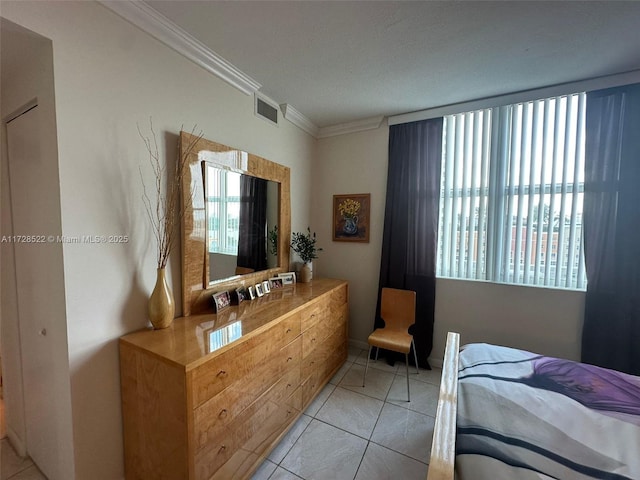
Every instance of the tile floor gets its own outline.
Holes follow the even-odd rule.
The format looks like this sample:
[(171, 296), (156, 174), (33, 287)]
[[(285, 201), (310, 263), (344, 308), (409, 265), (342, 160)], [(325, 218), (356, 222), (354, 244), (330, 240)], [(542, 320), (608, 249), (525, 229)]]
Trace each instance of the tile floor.
[(422, 370), (417, 375), (414, 367), (409, 369), (411, 402), (406, 402), (406, 371), (404, 365), (388, 366), (385, 361), (370, 363), (365, 388), (361, 387), (367, 351), (350, 347), (348, 361), (313, 402), (254, 475), (252, 480), (347, 480), (426, 479), (441, 373), (440, 369)]
[(4, 416), (4, 401), (2, 395), (2, 390), (0, 386), (0, 480), (47, 480), (29, 458), (21, 458), (17, 456), (6, 437), (6, 428)]
[(46, 480), (46, 477), (40, 472), (31, 459), (18, 457), (9, 443), (7, 438), (2, 438), (0, 448), (1, 452), (0, 476), (1, 480)]
[[(419, 376), (412, 367), (410, 373), (411, 402), (406, 402), (406, 375), (404, 365), (389, 366), (383, 361), (369, 364), (365, 388), (361, 387), (367, 351), (350, 347), (348, 360), (299, 419), (254, 475), (252, 480), (414, 480), (424, 480), (427, 473), (441, 371), (436, 369), (430, 371), (421, 369)], [(1, 442), (1, 480), (46, 480), (31, 460), (18, 458), (5, 437)]]

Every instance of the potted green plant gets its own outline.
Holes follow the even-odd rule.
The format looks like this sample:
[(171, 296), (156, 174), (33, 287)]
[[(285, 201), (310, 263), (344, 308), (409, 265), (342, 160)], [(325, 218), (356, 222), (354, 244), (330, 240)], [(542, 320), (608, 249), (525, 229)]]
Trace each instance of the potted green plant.
[(307, 233), (296, 232), (292, 233), (291, 246), (292, 250), (300, 257), (304, 264), (300, 271), (300, 281), (304, 283), (311, 281), (312, 277), (312, 263), (313, 259), (318, 258), (316, 253), (323, 250), (316, 246), (316, 236), (315, 232), (311, 233), (309, 226), (307, 229)]

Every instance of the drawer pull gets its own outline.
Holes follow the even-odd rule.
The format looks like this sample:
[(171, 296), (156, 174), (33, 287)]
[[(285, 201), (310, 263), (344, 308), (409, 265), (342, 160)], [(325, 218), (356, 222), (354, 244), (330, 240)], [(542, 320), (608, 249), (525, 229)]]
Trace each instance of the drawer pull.
[(287, 388), (289, 388), (293, 385), (290, 383), (289, 383), (287, 384)]
[(224, 445), (222, 445), (219, 450), (218, 453), (221, 453), (225, 451), (227, 447)]
[(221, 377), (223, 377), (227, 375), (227, 372), (225, 370), (221, 370), (216, 376), (220, 378)]
[(291, 328), (287, 328), (287, 329), (285, 333), (289, 333), (293, 330)]
[(315, 342), (316, 340), (316, 338), (315, 337), (311, 339), (311, 342)]
[(227, 409), (222, 409), (224, 410), (221, 410), (219, 414), (219, 418), (224, 418), (226, 417), (228, 412), (227, 413)]
[(287, 360), (288, 363), (290, 361), (293, 360), (293, 357), (288, 357)]

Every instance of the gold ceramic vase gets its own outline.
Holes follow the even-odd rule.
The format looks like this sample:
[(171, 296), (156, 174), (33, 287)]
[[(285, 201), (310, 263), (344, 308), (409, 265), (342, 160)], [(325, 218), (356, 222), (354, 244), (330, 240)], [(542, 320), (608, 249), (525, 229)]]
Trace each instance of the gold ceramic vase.
[(313, 266), (312, 262), (307, 262), (305, 263), (304, 263), (300, 271), (300, 277), (299, 281), (303, 283), (306, 283), (311, 282), (313, 275)]
[(174, 297), (166, 281), (166, 273), (165, 268), (157, 268), (157, 280), (153, 291), (149, 299), (148, 308), (149, 317), (154, 329), (161, 329), (169, 327), (174, 319), (175, 309)]

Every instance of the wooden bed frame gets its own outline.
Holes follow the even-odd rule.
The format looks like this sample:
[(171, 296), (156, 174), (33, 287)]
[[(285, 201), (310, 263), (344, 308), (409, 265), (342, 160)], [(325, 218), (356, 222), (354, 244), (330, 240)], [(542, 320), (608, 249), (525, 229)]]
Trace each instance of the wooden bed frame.
[[(427, 480), (455, 480), (455, 459), (457, 435), (457, 415), (460, 348), (460, 334), (450, 331), (447, 336), (437, 408), (429, 463), (427, 476)], [(632, 479), (637, 477), (632, 474)]]
[(460, 338), (459, 333), (449, 332), (447, 337), (436, 416), (427, 480), (454, 480), (457, 408), (459, 348)]

